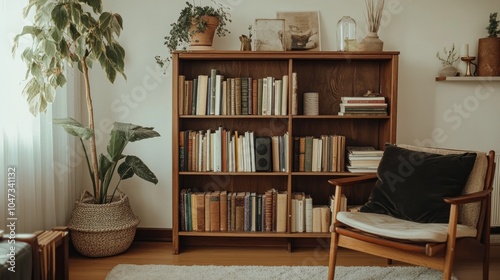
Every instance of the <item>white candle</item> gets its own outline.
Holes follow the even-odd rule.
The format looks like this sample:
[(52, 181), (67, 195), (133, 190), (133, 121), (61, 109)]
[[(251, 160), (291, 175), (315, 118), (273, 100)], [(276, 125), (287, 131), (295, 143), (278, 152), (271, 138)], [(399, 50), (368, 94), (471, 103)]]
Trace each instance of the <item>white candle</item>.
[(460, 55), (461, 56), (469, 56), (469, 44), (464, 44), (461, 46)]

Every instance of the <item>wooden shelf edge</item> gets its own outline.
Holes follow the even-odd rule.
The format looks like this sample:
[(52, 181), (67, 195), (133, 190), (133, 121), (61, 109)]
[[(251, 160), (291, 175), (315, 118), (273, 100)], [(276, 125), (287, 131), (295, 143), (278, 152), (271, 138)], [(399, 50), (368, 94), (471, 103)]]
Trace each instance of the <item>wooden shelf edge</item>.
[(467, 76), (468, 77), (462, 76), (454, 76), (452, 77), (436, 77), (435, 80), (438, 81), (443, 81), (464, 82), (500, 82), (500, 76), (471, 76), (473, 77)]
[(187, 172), (183, 171), (178, 173), (180, 174), (178, 175), (188, 175), (193, 176), (191, 175), (204, 176), (224, 176), (228, 175), (233, 176), (286, 176), (290, 173), (286, 172)]

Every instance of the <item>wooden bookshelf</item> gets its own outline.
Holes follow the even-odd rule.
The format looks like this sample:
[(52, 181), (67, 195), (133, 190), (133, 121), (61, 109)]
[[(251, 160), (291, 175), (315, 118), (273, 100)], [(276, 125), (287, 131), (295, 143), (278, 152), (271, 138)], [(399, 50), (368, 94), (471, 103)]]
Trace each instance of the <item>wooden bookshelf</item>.
[[(248, 244), (265, 245), (274, 240), (285, 240), (290, 251), (293, 244), (301, 244), (297, 240), (311, 241), (328, 238), (329, 233), (301, 232), (291, 232), (291, 194), (295, 192), (303, 192), (312, 196), (314, 205), (329, 205), (329, 197), (334, 191), (327, 181), (333, 177), (357, 176), (361, 175), (347, 172), (297, 172), (292, 169), (292, 142), (295, 137), (330, 135), (342, 135), (346, 137), (346, 145), (367, 146), (383, 149), (385, 143), (392, 143), (396, 141), (398, 75), (398, 51), (377, 52), (311, 52), (307, 51), (273, 52), (221, 51), (195, 51), (191, 52), (175, 52), (172, 56), (172, 108), (172, 152), (173, 156), (172, 183), (172, 212), (173, 216), (172, 235), (172, 251), (177, 255), (185, 244), (224, 244), (218, 239), (231, 240), (246, 240)], [(188, 130), (214, 130), (221, 126), (239, 132), (252, 131), (258, 136), (282, 135), (288, 132), (289, 150), (289, 169), (285, 172), (204, 172), (181, 171), (179, 158), (180, 132)], [(271, 188), (287, 192), (287, 219), (286, 232), (261, 232), (233, 231), (221, 232), (181, 231), (180, 196), (181, 191), (188, 188), (203, 191), (223, 190), (230, 192), (251, 192), (262, 193)], [(210, 75), (210, 69), (216, 69), (225, 77), (251, 77), (255, 79), (272, 76), (277, 78), (288, 74), (288, 96), (287, 113), (283, 115), (190, 115), (180, 114), (179, 76), (184, 76), (186, 80), (192, 80), (199, 75)], [(339, 116), (341, 96), (362, 96), (369, 90), (382, 93), (387, 103), (387, 116)], [(302, 116), (303, 92), (319, 92), (319, 116)], [(367, 187), (362, 192), (348, 193), (348, 204), (360, 204), (367, 200), (371, 188)], [(292, 115), (292, 73), (297, 73), (298, 95), (298, 115)]]

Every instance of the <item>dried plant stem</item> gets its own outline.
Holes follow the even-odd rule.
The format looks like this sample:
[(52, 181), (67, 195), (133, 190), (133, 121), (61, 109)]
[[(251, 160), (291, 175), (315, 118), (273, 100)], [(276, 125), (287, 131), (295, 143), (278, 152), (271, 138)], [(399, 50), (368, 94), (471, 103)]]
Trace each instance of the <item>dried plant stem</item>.
[(378, 0), (376, 5), (374, 4), (375, 0), (366, 0), (367, 14), (368, 31), (377, 33), (379, 29), (381, 22), (381, 20), (383, 13), (384, 4), (385, 0)]

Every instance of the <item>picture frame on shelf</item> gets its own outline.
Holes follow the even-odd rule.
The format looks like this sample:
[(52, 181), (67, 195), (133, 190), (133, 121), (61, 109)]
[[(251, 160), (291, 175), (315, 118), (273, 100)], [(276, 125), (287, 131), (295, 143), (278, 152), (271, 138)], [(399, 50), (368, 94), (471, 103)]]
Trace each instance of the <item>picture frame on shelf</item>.
[(278, 11), (276, 14), (276, 18), (285, 20), (285, 44), (287, 50), (321, 51), (320, 21), (319, 11), (302, 11), (294, 12)]
[(285, 51), (285, 43), (284, 39), (285, 27), (285, 19), (255, 19), (253, 30), (252, 49), (256, 51)]

